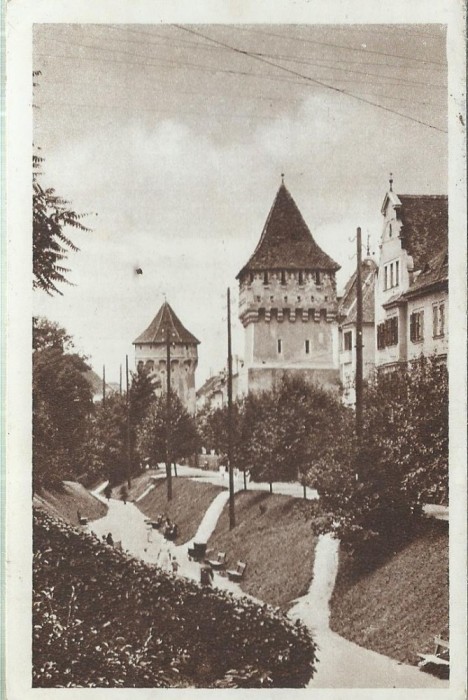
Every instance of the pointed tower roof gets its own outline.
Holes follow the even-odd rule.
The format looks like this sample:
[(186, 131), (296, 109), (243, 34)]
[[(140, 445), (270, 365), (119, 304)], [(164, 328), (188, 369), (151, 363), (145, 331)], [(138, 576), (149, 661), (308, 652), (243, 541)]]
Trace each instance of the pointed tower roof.
[(167, 332), (169, 329), (169, 335), (171, 343), (190, 344), (198, 344), (200, 343), (183, 325), (168, 302), (164, 302), (157, 314), (147, 329), (134, 340), (132, 344), (162, 344), (167, 342)]
[(341, 267), (317, 245), (294, 200), (283, 182), (279, 189), (267, 219), (259, 242), (252, 256), (236, 277), (239, 278), (245, 271), (260, 271), (280, 269), (315, 269), (335, 271)]

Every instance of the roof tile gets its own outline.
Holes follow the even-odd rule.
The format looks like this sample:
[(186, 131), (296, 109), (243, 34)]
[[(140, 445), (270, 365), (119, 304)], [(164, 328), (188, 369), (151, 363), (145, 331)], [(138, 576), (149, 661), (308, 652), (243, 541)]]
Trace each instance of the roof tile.
[(146, 344), (150, 343), (157, 344), (167, 343), (167, 332), (169, 331), (171, 343), (190, 344), (199, 344), (199, 342), (183, 325), (169, 304), (164, 302), (157, 314), (147, 329), (134, 340), (132, 344)]
[(245, 271), (260, 271), (280, 269), (292, 269), (337, 271), (341, 267), (317, 245), (294, 200), (284, 184), (281, 184), (267, 219), (259, 242), (253, 254), (237, 276), (238, 279)]

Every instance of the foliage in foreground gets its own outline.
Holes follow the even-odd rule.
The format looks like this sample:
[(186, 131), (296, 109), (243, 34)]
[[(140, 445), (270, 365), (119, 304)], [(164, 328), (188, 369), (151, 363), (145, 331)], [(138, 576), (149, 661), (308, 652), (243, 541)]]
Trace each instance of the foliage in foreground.
[(84, 232), (91, 231), (81, 223), (84, 215), (76, 213), (71, 207), (69, 202), (57, 194), (53, 188), (43, 188), (40, 182), (40, 168), (43, 158), (34, 155), (33, 160), (33, 193), (32, 204), (33, 226), (33, 288), (41, 289), (50, 295), (58, 294), (63, 295), (58, 285), (70, 283), (67, 278), (68, 269), (64, 265), (70, 251), (75, 252), (79, 250), (66, 232), (69, 228)]
[(245, 682), (249, 687), (305, 687), (314, 671), (316, 646), (305, 627), (298, 623), (293, 625), (280, 611), (223, 593), (165, 573), (101, 543), (95, 537), (81, 533), (37, 510), (34, 517), (33, 620), (33, 683), (35, 687), (227, 687)]

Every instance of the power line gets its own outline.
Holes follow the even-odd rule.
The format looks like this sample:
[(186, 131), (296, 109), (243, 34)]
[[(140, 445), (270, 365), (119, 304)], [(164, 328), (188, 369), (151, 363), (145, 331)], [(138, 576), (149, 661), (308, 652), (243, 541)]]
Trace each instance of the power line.
[[(403, 102), (411, 105), (416, 104), (433, 107), (438, 106), (446, 106), (447, 102), (434, 100), (430, 101), (425, 101), (398, 96), (386, 95), (381, 93), (369, 92), (360, 92), (359, 94), (363, 96), (372, 96), (387, 100)], [(247, 99), (252, 100), (257, 100), (269, 102), (284, 102), (284, 98), (268, 95), (249, 95)], [(55, 85), (63, 84), (66, 85), (78, 85), (89, 86), (89, 82), (85, 81), (67, 80), (59, 80), (53, 79), (48, 81), (48, 84)], [(171, 88), (171, 95), (189, 95), (204, 98), (204, 94), (199, 90), (193, 91), (179, 90)], [(167, 97), (167, 92), (158, 92), (152, 89), (151, 94), (158, 96), (162, 96)], [(290, 97), (287, 102), (296, 103), (302, 103), (302, 99)], [(226, 99), (224, 95), (215, 95), (211, 94), (210, 97), (218, 97), (222, 100)], [(304, 84), (295, 80), (294, 84), (301, 85)], [(111, 87), (116, 88), (120, 85), (115, 83)], [(365, 82), (365, 85), (373, 84)]]
[(206, 40), (223, 45), (235, 52), (248, 56), (255, 60), (265, 63), (272, 66), (308, 81), (339, 93), (352, 97), (357, 100), (401, 117), (443, 133), (447, 133), (447, 131), (427, 122), (425, 122), (409, 115), (399, 112), (380, 104), (366, 99), (336, 87), (302, 74), (261, 57), (251, 55), (250, 53), (231, 46), (223, 42), (221, 42), (195, 30), (179, 25), (173, 25), (184, 31), (185, 31), (201, 37)]
[[(404, 60), (417, 62), (426, 64), (427, 63), (437, 65), (445, 65), (443, 62), (417, 58), (398, 54), (394, 54), (368, 49), (366, 49), (330, 43), (312, 39), (295, 37), (287, 37), (277, 33), (237, 26), (240, 30), (252, 32), (256, 34), (263, 34), (267, 36), (272, 36), (286, 40), (298, 41), (302, 43), (307, 43), (345, 50), (367, 54), (379, 55), (392, 58), (399, 58)], [(183, 28), (181, 25), (174, 25)], [(185, 31), (190, 31), (187, 27)]]
[[(330, 69), (334, 71), (339, 71), (347, 73), (352, 73), (394, 81), (398, 84), (418, 85), (443, 89), (446, 89), (446, 85), (441, 85), (427, 82), (415, 81), (404, 78), (397, 77), (353, 69), (348, 69), (336, 66), (321, 64), (309, 61), (304, 61), (297, 59), (282, 59), (276, 56), (271, 56), (267, 56), (279, 60), (289, 60), (299, 63), (316, 67)], [(131, 56), (135, 58), (149, 58), (144, 54), (137, 54), (133, 52), (120, 49), (96, 46), (63, 40), (51, 37), (53, 41), (63, 44), (109, 53), (114, 53)], [(198, 64), (183, 63), (170, 59), (165, 59), (158, 56), (156, 59), (164, 63), (172, 63), (183, 66), (184, 65), (190, 66), (203, 67)], [(265, 57), (268, 55), (254, 52), (250, 52), (252, 56)]]

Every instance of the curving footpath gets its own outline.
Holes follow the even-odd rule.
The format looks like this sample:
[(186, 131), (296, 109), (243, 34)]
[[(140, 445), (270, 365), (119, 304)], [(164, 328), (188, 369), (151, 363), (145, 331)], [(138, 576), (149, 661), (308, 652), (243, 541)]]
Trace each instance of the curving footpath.
[[(419, 671), (417, 667), (404, 664), (385, 656), (359, 646), (332, 632), (329, 626), (330, 611), (329, 606), (338, 569), (339, 553), (339, 541), (328, 534), (319, 538), (316, 548), (313, 566), (313, 576), (310, 588), (306, 595), (296, 600), (288, 614), (293, 619), (300, 619), (311, 631), (319, 647), (317, 670), (308, 687), (319, 688), (449, 688), (449, 683)], [(106, 482), (91, 494), (108, 506), (108, 512), (103, 518), (91, 522), (87, 527), (100, 538), (111, 532), (115, 542), (120, 541), (124, 549), (133, 556), (166, 569), (171, 570), (171, 558), (175, 557), (179, 565), (178, 574), (196, 581), (200, 578), (200, 564), (188, 560), (187, 549), (194, 541), (208, 542), (229, 497), (228, 491), (223, 491), (216, 496), (205, 513), (195, 536), (191, 541), (179, 546), (167, 541), (158, 531), (148, 529), (145, 515), (131, 502), (124, 503), (114, 499), (106, 500), (102, 495)], [(240, 596), (247, 597), (259, 603), (263, 602), (243, 592), (240, 586), (215, 572), (213, 586)], [(249, 483), (250, 490), (264, 490), (264, 485), (257, 489), (257, 484)], [(218, 485), (220, 480), (219, 474), (215, 475)], [(238, 489), (243, 488), (239, 482)]]

